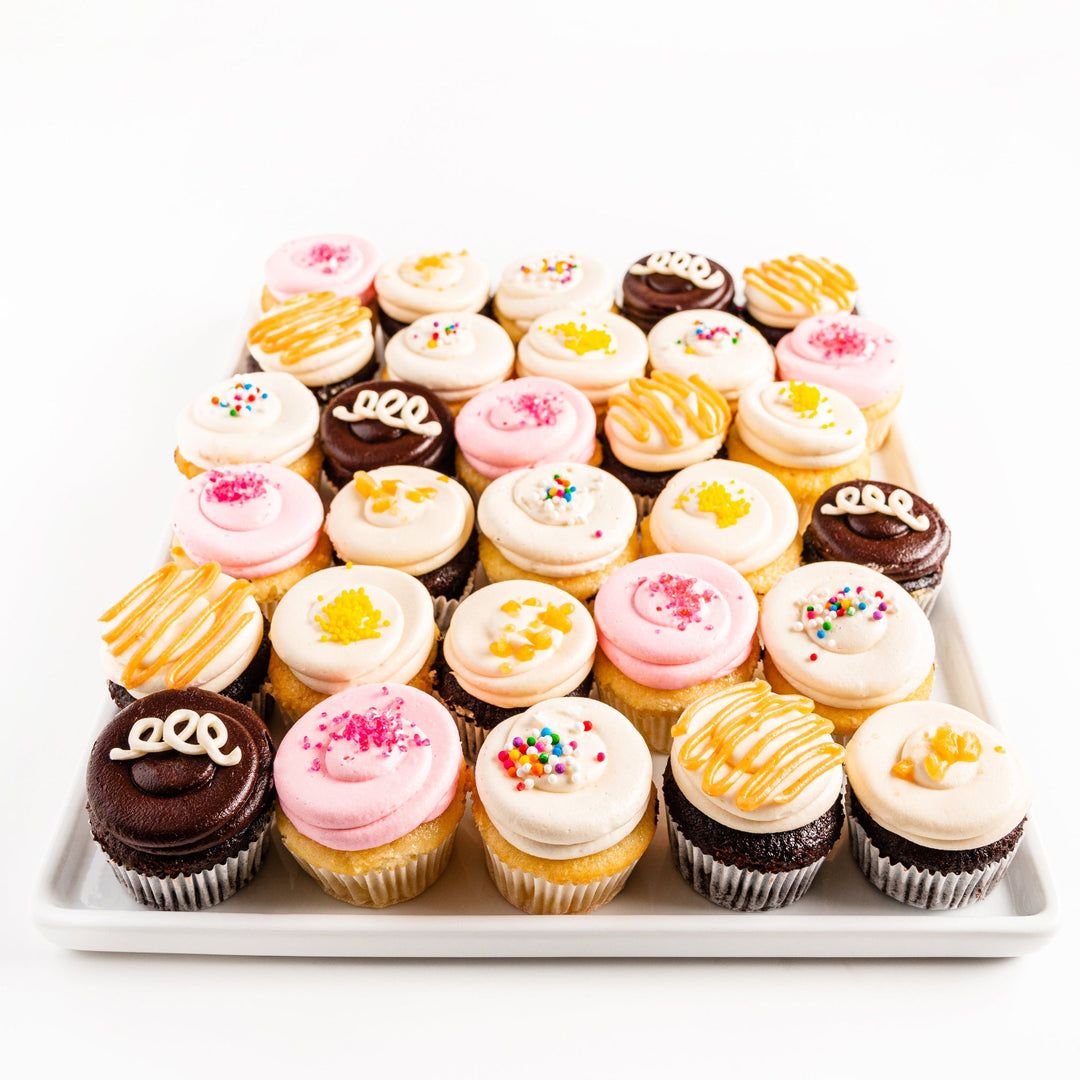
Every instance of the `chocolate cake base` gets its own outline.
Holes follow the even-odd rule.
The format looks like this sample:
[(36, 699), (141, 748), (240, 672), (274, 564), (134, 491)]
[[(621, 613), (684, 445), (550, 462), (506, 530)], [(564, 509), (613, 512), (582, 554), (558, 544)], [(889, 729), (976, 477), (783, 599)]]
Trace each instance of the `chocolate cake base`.
[[(308, 387), (315, 395), (321, 406), (326, 406), (333, 397), (340, 392), (349, 388), (355, 384), (373, 379), (378, 369), (378, 360), (374, 357), (353, 375), (336, 383), (325, 386), (312, 386)], [(241, 370), (245, 373), (257, 373), (263, 370), (250, 352), (245, 355)]]
[[(602, 449), (601, 467), (622, 482), (633, 494), (654, 499), (659, 496), (665, 486), (680, 470), (668, 470), (652, 472), (633, 468), (622, 463), (613, 453), (605, 437), (601, 434), (596, 437)], [(714, 458), (727, 459), (727, 449), (722, 445)]]
[[(415, 575), (417, 580), (424, 585), (433, 597), (444, 597), (449, 600), (460, 598), (479, 560), (478, 549), (478, 535), (475, 528), (465, 546), (449, 562), (422, 575)], [(345, 565), (346, 561), (335, 552), (334, 558), (335, 565)]]
[[(913, 594), (925, 589), (937, 589), (941, 584), (943, 577), (942, 572), (938, 571), (912, 580), (901, 580), (890, 574), (886, 574), (892, 581), (904, 588), (906, 592)], [(802, 563), (807, 563), (831, 561), (818, 547), (808, 529), (803, 535), (802, 546)], [(881, 572), (880, 567), (867, 562), (868, 568)]]

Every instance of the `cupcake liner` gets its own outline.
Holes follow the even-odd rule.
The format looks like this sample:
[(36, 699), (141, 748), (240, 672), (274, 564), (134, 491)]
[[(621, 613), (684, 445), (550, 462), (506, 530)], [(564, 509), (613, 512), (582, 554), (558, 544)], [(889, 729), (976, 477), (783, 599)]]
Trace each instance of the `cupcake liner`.
[(703, 851), (686, 838), (669, 814), (668, 821), (669, 840), (674, 863), (682, 876), (694, 890), (716, 905), (737, 911), (764, 911), (788, 906), (801, 898), (810, 886), (824, 861), (824, 856), (807, 866), (779, 873), (765, 873), (722, 863)]
[(359, 907), (372, 908), (383, 908), (415, 898), (432, 885), (447, 868), (453, 849), (456, 829), (436, 848), (405, 863), (378, 871), (351, 875), (341, 874), (313, 865), (286, 848), (300, 867), (318, 882), (323, 891), (333, 898)]
[(915, 600), (926, 615), (929, 616), (933, 608), (941, 586), (924, 588), (917, 590), (908, 594)]
[(227, 899), (250, 881), (261, 865), (269, 843), (271, 817), (268, 813), (262, 821), (258, 836), (250, 845), (224, 862), (194, 874), (180, 874), (168, 877), (146, 875), (122, 866), (106, 856), (108, 863), (119, 882), (134, 899), (143, 905), (166, 911), (194, 911), (210, 907)]
[(614, 708), (630, 721), (645, 739), (651, 750), (666, 755), (670, 750), (672, 740), (671, 727), (678, 717), (658, 715), (654, 711), (634, 708), (608, 687), (597, 681), (594, 685), (595, 695), (600, 701)]
[(462, 600), (469, 596), (476, 586), (479, 563), (472, 570), (460, 596), (456, 598), (448, 598), (444, 596), (433, 597), (435, 620), (440, 633), (445, 635), (451, 618)]
[(634, 498), (637, 509), (637, 524), (640, 526), (642, 519), (650, 514), (656, 500), (656, 496), (634, 494)]
[(457, 726), (462, 743), (463, 751), (468, 761), (474, 763), (478, 753), (489, 732), (470, 718), (461, 714), (457, 710), (448, 707)]
[(857, 819), (848, 815), (849, 843), (854, 860), (872, 885), (891, 898), (913, 907), (930, 910), (948, 910), (962, 908), (990, 894), (1003, 877), (1018, 848), (1019, 843), (1003, 858), (971, 872), (945, 873), (903, 866), (890, 860), (874, 845)]

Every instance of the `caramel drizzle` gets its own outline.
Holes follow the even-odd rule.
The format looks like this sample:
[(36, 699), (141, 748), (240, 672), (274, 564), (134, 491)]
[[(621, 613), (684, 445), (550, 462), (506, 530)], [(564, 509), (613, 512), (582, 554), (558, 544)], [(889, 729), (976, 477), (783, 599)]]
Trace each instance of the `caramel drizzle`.
[[(688, 379), (671, 372), (654, 371), (650, 378), (637, 378), (629, 380), (629, 393), (614, 394), (609, 401), (609, 413), (613, 421), (621, 424), (638, 442), (647, 442), (651, 423), (659, 429), (670, 446), (677, 447), (683, 444), (683, 433), (661, 394), (666, 394), (676, 409), (700, 438), (712, 438), (725, 432), (732, 418), (728, 402), (698, 375), (691, 375)], [(696, 406), (691, 406), (690, 398), (696, 394)], [(622, 411), (613, 411), (617, 405)]]
[[(741, 782), (734, 804), (742, 811), (754, 811), (770, 800), (778, 804), (788, 803), (824, 773), (841, 762), (845, 752), (839, 744), (821, 739), (833, 731), (833, 723), (813, 713), (813, 702), (803, 697), (775, 695), (764, 681), (759, 680), (689, 706), (672, 730), (673, 736), (687, 735), (691, 721), (703, 708), (716, 707), (718, 697), (726, 699), (714, 716), (680, 746), (679, 762), (690, 771), (703, 767), (702, 790), (707, 796), (721, 796)], [(746, 738), (757, 736), (738, 764), (731, 760), (736, 749)], [(764, 723), (781, 718), (781, 723), (767, 731), (762, 731)], [(807, 770), (791, 780), (792, 775), (807, 766)], [(754, 764), (762, 755), (767, 755), (759, 766)]]
[(264, 317), (249, 333), (249, 343), (259, 345), (266, 353), (279, 354), (282, 365), (293, 365), (330, 348), (361, 338), (363, 324), (371, 319), (371, 311), (355, 297), (339, 297), (329, 291), (302, 294), (287, 301)]
[(755, 268), (747, 268), (744, 272), (744, 280), (770, 297), (786, 311), (794, 310), (795, 302), (801, 302), (812, 312), (819, 312), (823, 306), (822, 297), (833, 300), (842, 312), (850, 310), (857, 284), (850, 272), (840, 265), (824, 259), (815, 259), (802, 255), (794, 255), (787, 258), (768, 261)]
[(233, 580), (154, 661), (144, 665), (143, 660), (173, 625), (214, 588), (221, 573), (221, 567), (215, 563), (203, 564), (183, 581), (177, 580), (182, 570), (172, 562), (156, 571), (100, 617), (99, 621), (109, 622), (122, 615), (121, 621), (101, 636), (113, 656), (120, 656), (142, 638), (123, 671), (120, 682), (129, 690), (140, 686), (168, 665), (165, 681), (169, 690), (188, 686), (203, 668), (223, 650), (256, 615), (249, 610), (236, 619), (238, 609), (252, 593), (252, 585), (244, 580)]

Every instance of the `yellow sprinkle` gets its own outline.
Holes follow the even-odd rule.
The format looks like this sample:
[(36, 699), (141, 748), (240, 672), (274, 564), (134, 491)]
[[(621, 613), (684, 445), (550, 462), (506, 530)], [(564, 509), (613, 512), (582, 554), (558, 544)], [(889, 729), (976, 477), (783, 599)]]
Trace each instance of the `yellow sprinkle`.
[(565, 322), (546, 330), (549, 334), (562, 335), (562, 345), (580, 357), (590, 352), (603, 350), (608, 355), (616, 351), (610, 348), (612, 340), (610, 333), (602, 329), (590, 328), (584, 323)]
[[(382, 612), (375, 608), (363, 587), (344, 591), (323, 607), (314, 618), (315, 623), (324, 632), (319, 641), (347, 644), (382, 636), (379, 628)], [(380, 624), (385, 627), (391, 624), (384, 619)]]
[(532, 660), (536, 654), (533, 646), (524, 644), (517, 647), (514, 652), (515, 658), (520, 662), (527, 662)]
[(717, 481), (711, 481), (701, 486), (697, 493), (697, 508), (700, 513), (713, 513), (718, 528), (724, 528), (734, 525), (742, 518), (749, 514), (751, 509), (751, 503), (744, 499), (733, 499), (731, 494), (723, 484)]
[(514, 600), (509, 600), (501, 606), (500, 610), (509, 615), (515, 616), (521, 611), (521, 604)]
[(790, 404), (794, 411), (800, 414), (800, 418), (812, 418), (816, 416), (820, 405), (828, 399), (822, 397), (820, 390), (816, 387), (805, 383), (797, 383), (793, 380), (788, 383), (787, 391), (791, 396)]
[(489, 647), (492, 654), (498, 657), (507, 657), (511, 655), (512, 649), (510, 644), (504, 639), (491, 643)]

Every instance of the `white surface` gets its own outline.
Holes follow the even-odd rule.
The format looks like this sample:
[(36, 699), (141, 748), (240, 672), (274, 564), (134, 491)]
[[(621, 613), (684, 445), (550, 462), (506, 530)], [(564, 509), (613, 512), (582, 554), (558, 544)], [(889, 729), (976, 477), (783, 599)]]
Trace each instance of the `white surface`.
[[(0, 14), (5, 166), (0, 175), (5, 378), (4, 446), (11, 503), (2, 540), (8, 568), (2, 650), (9, 689), (0, 806), (5, 819), (1, 937), (6, 1060), (76, 1064), (81, 1076), (100, 1075), (106, 1061), (177, 1060), (175, 1037), (126, 1018), (190, 1006), (182, 1046), (224, 1064), (273, 1062), (269, 1075), (328, 1062), (458, 1075), (509, 1071), (507, 1037), (529, 1016), (559, 1036), (544, 1063), (588, 1075), (762, 1064), (773, 1045), (803, 1074), (909, 1073), (913, 1054), (941, 1069), (976, 1060), (983, 1076), (1024, 1069), (1075, 1047), (1075, 818), (1076, 710), (1070, 681), (1078, 645), (1068, 563), (1077, 517), (1063, 472), (1074, 460), (1076, 85), (1066, 5), (1001, 3), (755, 5), (525, 5), (292, 5), (8, 4)], [(173, 413), (228, 362), (234, 318), (266, 256), (282, 239), (330, 227), (368, 233), (387, 255), (435, 243), (465, 243), (495, 272), (521, 248), (563, 241), (604, 256), (615, 273), (655, 246), (682, 245), (707, 252), (734, 269), (797, 248), (834, 257), (855, 269), (876, 317), (904, 338), (909, 370), (904, 429), (956, 536), (950, 575), (1004, 721), (1026, 750), (1037, 782), (1036, 816), (1065, 901), (1066, 923), (1047, 950), (1013, 961), (565, 961), (555, 932), (549, 962), (334, 961), (88, 956), (55, 949), (29, 925), (31, 889), (80, 761), (98, 697), (94, 619), (129, 581), (148, 570), (178, 478), (170, 469)]]

